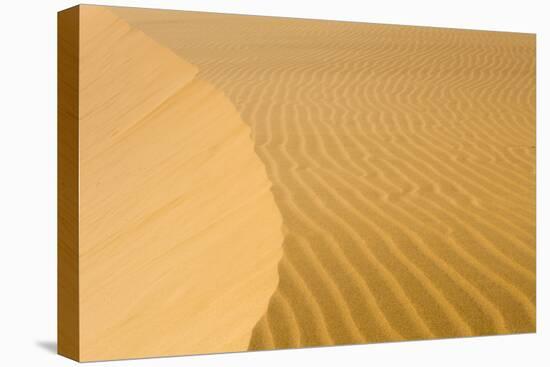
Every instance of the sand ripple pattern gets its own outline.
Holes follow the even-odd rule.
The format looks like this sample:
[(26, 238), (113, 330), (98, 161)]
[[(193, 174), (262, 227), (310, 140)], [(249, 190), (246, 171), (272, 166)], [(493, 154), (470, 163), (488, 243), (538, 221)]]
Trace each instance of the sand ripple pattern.
[(280, 282), (266, 313), (255, 327), (249, 348), (261, 349), (526, 332), (535, 330), (535, 36), (523, 34), (225, 15), (160, 11), (155, 14), (124, 10), (122, 17), (200, 67), (200, 76), (225, 92), (251, 127), (256, 150), (265, 164), (285, 226), (284, 256), (279, 265)]

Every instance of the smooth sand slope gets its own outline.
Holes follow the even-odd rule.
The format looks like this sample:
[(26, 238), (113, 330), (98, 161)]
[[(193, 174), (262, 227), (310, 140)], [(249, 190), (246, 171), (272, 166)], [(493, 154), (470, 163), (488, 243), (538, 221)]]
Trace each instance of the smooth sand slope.
[[(278, 265), (279, 281), (265, 313), (258, 318), (249, 341), (249, 349), (260, 349), (525, 332), (535, 331), (535, 39), (534, 35), (461, 30), (136, 9), (111, 8), (116, 15), (199, 68), (196, 76), (224, 93), (250, 128), (255, 151), (266, 168), (277, 206), (282, 216), (284, 236), (283, 254)], [(207, 131), (214, 135), (225, 121), (219, 120)], [(226, 166), (223, 174), (239, 178), (241, 174)], [(231, 155), (223, 161), (235, 165)], [(279, 223), (262, 221), (264, 227)], [(257, 230), (252, 224), (244, 230)]]
[(278, 283), (277, 265), (282, 255), (282, 220), (274, 201), (264, 166), (254, 151), (249, 128), (241, 119), (231, 102), (211, 84), (197, 77), (198, 69), (175, 55), (103, 8), (85, 6), (80, 9), (81, 41), (80, 58), (80, 290), (80, 361), (246, 350), (255, 324), (267, 310), (268, 303)]

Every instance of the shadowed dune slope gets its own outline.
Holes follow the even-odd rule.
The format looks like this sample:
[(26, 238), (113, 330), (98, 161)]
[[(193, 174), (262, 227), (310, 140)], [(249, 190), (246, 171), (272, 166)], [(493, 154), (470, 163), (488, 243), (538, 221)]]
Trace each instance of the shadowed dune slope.
[(282, 255), (282, 220), (274, 201), (265, 169), (254, 150), (249, 127), (222, 92), (196, 76), (198, 70), (103, 8), (84, 5), (81, 9), (80, 174), (80, 356), (83, 361), (246, 350), (254, 327), (265, 311), (278, 282), (277, 264)]
[(255, 148), (267, 168), (277, 204), (283, 216), (285, 234), (282, 259), (279, 264), (280, 283), (263, 318), (256, 325), (249, 348), (262, 349), (428, 338), (530, 332), (535, 330), (535, 36), (523, 34), (215, 14), (118, 8), (114, 11), (137, 28), (201, 68), (198, 75), (225, 92), (252, 129)]

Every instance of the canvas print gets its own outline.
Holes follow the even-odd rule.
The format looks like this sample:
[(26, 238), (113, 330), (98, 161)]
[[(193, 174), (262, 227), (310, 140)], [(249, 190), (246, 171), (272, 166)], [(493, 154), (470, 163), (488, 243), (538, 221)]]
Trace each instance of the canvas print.
[(536, 37), (532, 34), (133, 8), (79, 5), (58, 14), (58, 223), (58, 353), (79, 361), (87, 361), (341, 345), (534, 332), (536, 327), (535, 168)]

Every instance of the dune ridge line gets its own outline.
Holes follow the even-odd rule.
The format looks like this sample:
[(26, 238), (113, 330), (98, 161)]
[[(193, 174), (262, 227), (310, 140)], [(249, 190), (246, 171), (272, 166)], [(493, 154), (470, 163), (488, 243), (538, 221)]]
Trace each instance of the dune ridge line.
[(80, 5), (81, 40), (80, 61), (80, 202), (80, 361), (100, 360), (247, 350), (254, 327), (265, 312), (278, 283), (277, 265), (282, 255), (282, 218), (275, 203), (264, 165), (254, 151), (250, 128), (223, 92), (199, 77), (200, 69), (130, 25), (106, 7)]

